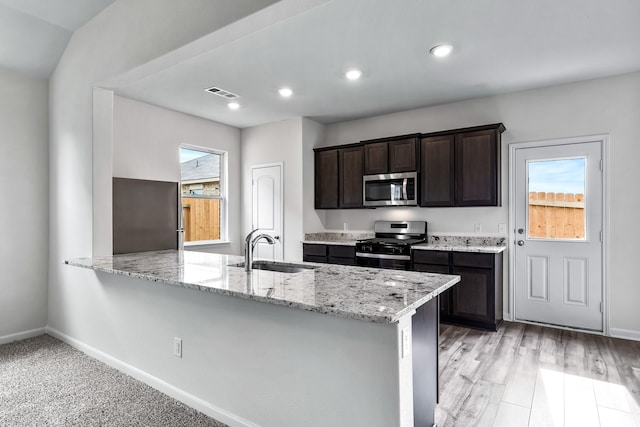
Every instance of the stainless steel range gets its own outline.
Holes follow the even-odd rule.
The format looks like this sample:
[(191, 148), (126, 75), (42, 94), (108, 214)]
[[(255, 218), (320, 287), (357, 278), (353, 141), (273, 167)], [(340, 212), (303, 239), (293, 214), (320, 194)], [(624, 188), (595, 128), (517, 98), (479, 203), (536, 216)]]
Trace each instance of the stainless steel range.
[(425, 242), (427, 238), (427, 222), (423, 221), (408, 221), (404, 222), (390, 221), (376, 221), (374, 227), (375, 237), (371, 239), (360, 240), (356, 244), (356, 259), (357, 265), (362, 266), (393, 269), (404, 270), (409, 270), (411, 262), (411, 245)]

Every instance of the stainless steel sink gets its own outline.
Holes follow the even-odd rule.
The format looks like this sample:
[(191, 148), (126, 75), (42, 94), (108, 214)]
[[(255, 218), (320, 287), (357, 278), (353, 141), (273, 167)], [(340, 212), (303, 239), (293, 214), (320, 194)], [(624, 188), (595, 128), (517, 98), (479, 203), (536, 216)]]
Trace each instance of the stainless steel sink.
[[(265, 270), (284, 273), (297, 273), (314, 270), (316, 267), (297, 264), (283, 263), (279, 262), (265, 261), (254, 261), (252, 264), (252, 269)], [(240, 267), (244, 268), (244, 263), (239, 263), (237, 264), (231, 264), (228, 266), (235, 267)]]

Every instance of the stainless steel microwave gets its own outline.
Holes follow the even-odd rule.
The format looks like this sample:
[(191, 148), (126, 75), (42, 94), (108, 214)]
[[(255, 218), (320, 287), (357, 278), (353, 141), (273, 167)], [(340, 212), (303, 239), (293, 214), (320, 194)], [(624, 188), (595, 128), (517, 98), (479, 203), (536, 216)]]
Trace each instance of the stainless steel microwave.
[(363, 178), (363, 205), (366, 207), (389, 206), (413, 206), (417, 205), (417, 172), (408, 172), (406, 173), (383, 174), (377, 175), (365, 175)]

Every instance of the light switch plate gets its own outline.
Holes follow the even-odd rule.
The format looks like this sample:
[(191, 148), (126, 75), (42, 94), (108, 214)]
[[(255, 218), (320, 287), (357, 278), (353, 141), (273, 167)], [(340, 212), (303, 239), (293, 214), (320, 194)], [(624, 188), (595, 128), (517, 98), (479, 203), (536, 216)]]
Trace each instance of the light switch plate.
[(177, 337), (174, 337), (174, 356), (179, 357), (177, 358), (182, 358), (182, 339)]
[(500, 234), (507, 234), (507, 224), (503, 223), (500, 223), (498, 228), (500, 229), (498, 230)]

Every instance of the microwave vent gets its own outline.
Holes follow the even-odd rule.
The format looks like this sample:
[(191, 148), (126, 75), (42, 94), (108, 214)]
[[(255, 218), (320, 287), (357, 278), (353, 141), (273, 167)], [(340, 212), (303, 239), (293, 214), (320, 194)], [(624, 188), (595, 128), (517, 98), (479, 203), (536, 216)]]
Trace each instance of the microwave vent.
[(224, 98), (228, 100), (233, 100), (239, 98), (239, 96), (238, 95), (220, 88), (215, 86), (207, 88), (204, 90), (206, 91)]

